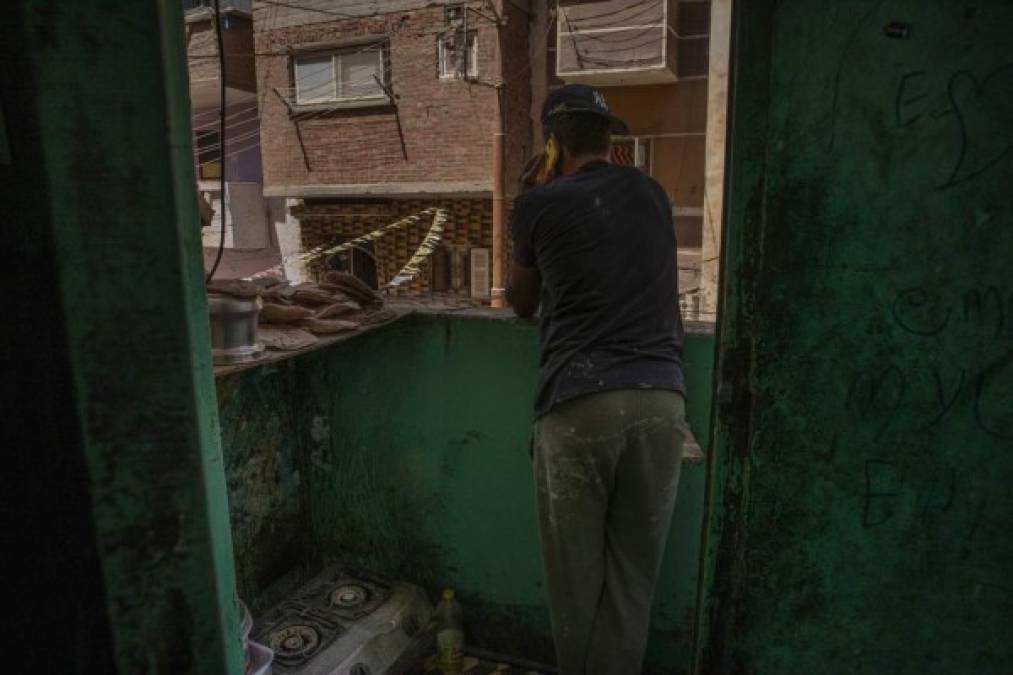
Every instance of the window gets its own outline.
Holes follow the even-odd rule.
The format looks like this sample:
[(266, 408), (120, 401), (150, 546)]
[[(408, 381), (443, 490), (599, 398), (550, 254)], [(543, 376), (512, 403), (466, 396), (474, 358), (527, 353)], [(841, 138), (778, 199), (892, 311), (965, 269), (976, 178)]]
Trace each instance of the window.
[(653, 172), (652, 139), (648, 137), (613, 137), (611, 149), (611, 159), (614, 164), (637, 167), (651, 175)]
[(220, 142), (219, 132), (215, 130), (201, 130), (196, 132), (196, 140), (198, 171), (199, 179), (206, 180), (220, 178), (222, 170)]
[(314, 53), (296, 57), (294, 63), (296, 104), (300, 105), (339, 102), (368, 101), (372, 99), (387, 99), (383, 85), (386, 81), (382, 46), (376, 44), (327, 54)]
[(444, 34), (439, 37), (438, 44), (439, 77), (445, 79), (462, 78), (462, 71), (466, 72), (466, 77), (478, 77), (478, 48), (477, 31), (471, 30), (466, 33), (462, 31)]
[(456, 5), (449, 5), (445, 7), (445, 22), (449, 25), (454, 26), (458, 26), (463, 24), (465, 17), (465, 7), (461, 4)]

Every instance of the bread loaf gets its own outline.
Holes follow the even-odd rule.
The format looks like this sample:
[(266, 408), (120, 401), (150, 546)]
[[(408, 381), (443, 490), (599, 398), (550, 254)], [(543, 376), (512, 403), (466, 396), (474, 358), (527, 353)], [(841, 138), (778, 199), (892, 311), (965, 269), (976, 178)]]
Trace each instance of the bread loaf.
[(260, 318), (262, 322), (274, 324), (288, 324), (312, 317), (314, 313), (312, 309), (294, 305), (285, 305), (273, 303), (265, 303), (260, 313)]
[(360, 327), (358, 323), (348, 321), (311, 318), (303, 321), (299, 325), (311, 332), (317, 334), (332, 334), (356, 330)]

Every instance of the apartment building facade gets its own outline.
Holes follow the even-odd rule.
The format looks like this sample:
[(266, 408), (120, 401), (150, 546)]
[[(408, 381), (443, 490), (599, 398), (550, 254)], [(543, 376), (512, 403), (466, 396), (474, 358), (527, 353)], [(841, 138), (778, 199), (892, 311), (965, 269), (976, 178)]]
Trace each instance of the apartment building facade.
[[(706, 318), (700, 300), (705, 208), (710, 200), (705, 193), (705, 170), (708, 105), (708, 67), (711, 38), (711, 1), (705, 0), (560, 0), (549, 3), (531, 3), (536, 13), (531, 22), (532, 116), (536, 116), (545, 94), (564, 83), (581, 82), (601, 88), (610, 107), (630, 125), (630, 136), (615, 139), (612, 158), (615, 162), (638, 166), (661, 182), (672, 203), (679, 245), (680, 294), (685, 314), (691, 318)], [(541, 143), (539, 128), (535, 129), (536, 142)]]
[[(252, 0), (221, 0), (219, 17), (224, 53), (224, 63), (220, 58), (213, 0), (183, 0), (195, 167), (199, 194), (215, 210), (211, 225), (203, 230), (204, 245), (217, 248), (221, 240), (221, 230), (224, 220), (226, 248), (261, 249), (274, 246), (274, 236), (269, 224), (270, 203), (264, 200), (254, 52)], [(225, 141), (222, 145), (221, 73), (225, 72)], [(224, 171), (225, 182), (224, 206), (221, 192), (221, 180)]]
[[(286, 200), (288, 220), (278, 226), (303, 250), (352, 238), (429, 207), (443, 207), (449, 214), (441, 245), (433, 254), (425, 273), (405, 289), (409, 292), (447, 291), (483, 299), (490, 297), (489, 256), (506, 242), (493, 243), (494, 146), (500, 118), (507, 140), (503, 165), (506, 186), (513, 186), (531, 149), (528, 61), (528, 13), (523, 3), (502, 1), (390, 0), (385, 2), (302, 0), (297, 3), (254, 2), (254, 20), (258, 99), (260, 108), (265, 194)], [(364, 253), (378, 285), (389, 280), (411, 256), (428, 231), (428, 219), (373, 242)], [(285, 270), (296, 277), (313, 270)]]

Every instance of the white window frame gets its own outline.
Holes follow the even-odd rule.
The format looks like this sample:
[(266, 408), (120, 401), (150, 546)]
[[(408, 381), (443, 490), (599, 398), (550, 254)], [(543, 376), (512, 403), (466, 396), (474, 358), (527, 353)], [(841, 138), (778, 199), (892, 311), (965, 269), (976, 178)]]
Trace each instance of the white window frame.
[[(439, 78), (444, 80), (461, 79), (456, 68), (456, 63), (448, 64), (447, 59), (448, 53), (446, 47), (446, 40), (450, 37), (456, 37), (456, 32), (448, 32), (438, 36), (438, 69)], [(470, 29), (465, 32), (465, 42), (470, 43), (466, 57), (466, 78), (477, 78), (479, 73), (478, 68), (478, 30)]]
[[(293, 56), (292, 68), (294, 91), (293, 97), (296, 105), (301, 106), (306, 106), (368, 102), (381, 102), (389, 100), (384, 90), (387, 85), (386, 62), (386, 44), (375, 44), (328, 51), (318, 51), (299, 53)], [(368, 51), (375, 51), (377, 62), (376, 74), (381, 90), (377, 93), (368, 95), (348, 96), (338, 94), (342, 83), (338, 79), (338, 75), (341, 71), (340, 66), (340, 60), (344, 55), (361, 53)], [(298, 72), (298, 64), (300, 60), (316, 60), (330, 56), (331, 66), (331, 80), (333, 95), (329, 96), (304, 99), (299, 87)]]
[(655, 156), (654, 149), (653, 136), (643, 135), (629, 135), (627, 136), (614, 136), (612, 141), (620, 143), (628, 143), (632, 141), (633, 147), (633, 153), (634, 167), (640, 169), (652, 177), (654, 176), (654, 160)]

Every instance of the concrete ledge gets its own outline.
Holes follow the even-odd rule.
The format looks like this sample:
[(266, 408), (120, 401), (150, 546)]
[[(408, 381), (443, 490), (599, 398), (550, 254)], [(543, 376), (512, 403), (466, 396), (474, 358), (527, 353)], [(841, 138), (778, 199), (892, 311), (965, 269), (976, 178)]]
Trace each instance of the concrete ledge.
[[(529, 319), (521, 319), (515, 316), (510, 308), (496, 309), (486, 306), (477, 307), (469, 306), (453, 306), (430, 302), (413, 302), (411, 298), (394, 298), (387, 301), (389, 306), (407, 314), (451, 316), (484, 319), (537, 326), (539, 322), (537, 317)], [(716, 335), (716, 326), (715, 322), (683, 320), (684, 330), (687, 335)]]
[(492, 197), (492, 182), (441, 182), (395, 183), (331, 184), (321, 184), (266, 186), (263, 194), (268, 197), (313, 198), (325, 198), (346, 197), (350, 198), (371, 197), (406, 198), (431, 197), (448, 198), (471, 197)]
[[(319, 336), (317, 343), (299, 350), (287, 351), (266, 351), (262, 359), (252, 362), (214, 367), (214, 375), (217, 379), (245, 371), (269, 366), (342, 343), (399, 323), (412, 317), (466, 318), (476, 320), (487, 320), (518, 325), (538, 326), (536, 320), (518, 319), (508, 310), (492, 309), (487, 307), (473, 308), (459, 308), (444, 306), (431, 306), (400, 303), (394, 302), (387, 303), (386, 308), (394, 312), (396, 317), (387, 322), (363, 327), (358, 331), (329, 336)], [(691, 426), (687, 423), (687, 432), (683, 452), (683, 463), (702, 464), (705, 460), (705, 453)], [(699, 333), (713, 332), (713, 325), (705, 324), (709, 331), (702, 329)]]
[[(214, 9), (210, 7), (196, 7), (188, 10), (184, 10), (184, 20), (186, 24), (197, 23), (205, 21), (211, 21), (214, 17)], [(233, 14), (247, 18), (252, 20), (252, 14), (242, 9), (230, 5), (221, 7), (221, 15)]]
[(366, 97), (355, 99), (341, 100), (322, 103), (308, 104), (293, 103), (290, 108), (290, 118), (295, 119), (301, 114), (312, 113), (339, 113), (346, 110), (358, 110), (370, 108), (389, 108), (393, 106), (391, 99), (385, 95)]
[[(395, 299), (386, 303), (385, 308), (393, 311), (397, 316), (386, 322), (362, 327), (359, 331), (328, 336), (318, 336), (318, 342), (303, 349), (290, 351), (266, 351), (264, 358), (252, 362), (214, 367), (215, 377), (222, 376), (272, 363), (286, 360), (363, 335), (383, 327), (397, 323), (407, 317), (419, 316), (464, 318), (490, 321), (538, 328), (538, 319), (521, 319), (515, 316), (510, 309), (495, 309), (487, 307), (456, 307), (441, 305), (431, 305), (399, 302)], [(688, 322), (685, 327), (687, 334), (713, 335), (715, 328), (714, 324), (702, 322)]]

